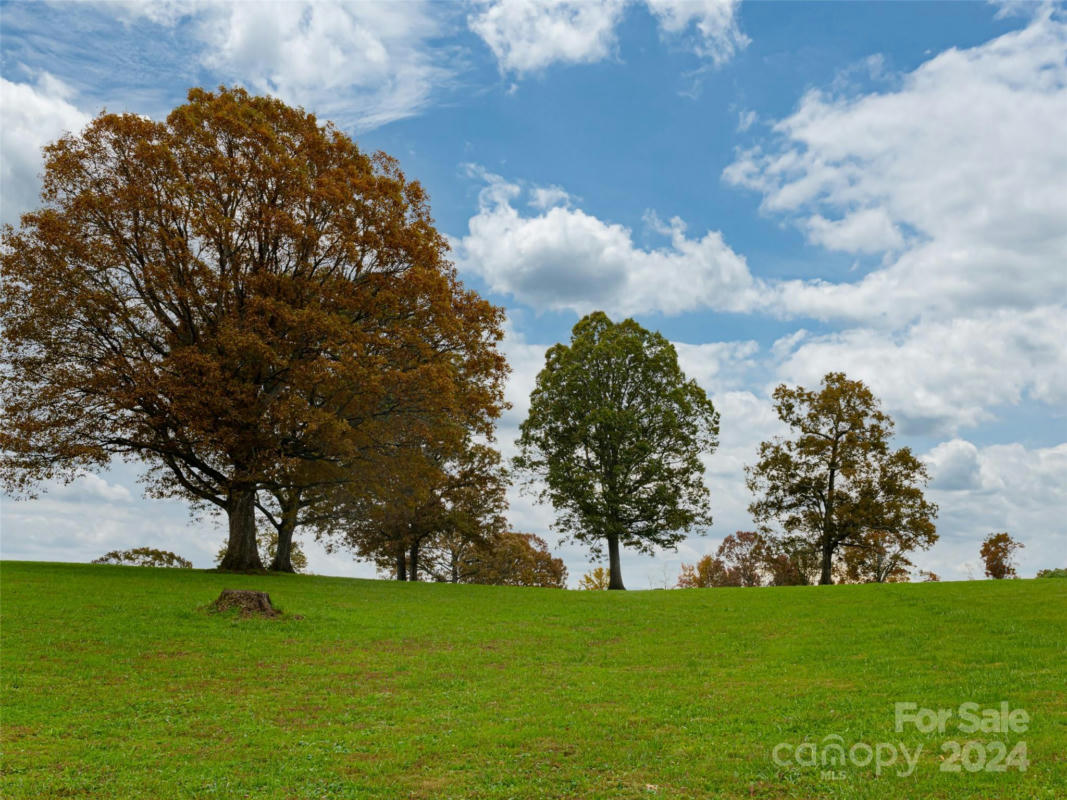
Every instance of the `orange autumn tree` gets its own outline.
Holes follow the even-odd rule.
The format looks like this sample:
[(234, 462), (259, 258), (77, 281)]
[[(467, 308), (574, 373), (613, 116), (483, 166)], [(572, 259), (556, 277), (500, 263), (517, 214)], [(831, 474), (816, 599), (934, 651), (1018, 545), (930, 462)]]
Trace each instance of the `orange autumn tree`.
[(392, 572), (398, 581), (419, 581), (423, 550), (440, 537), (460, 538), (482, 545), (506, 530), (505, 521), (507, 476), (501, 465), (499, 453), (489, 445), (473, 440), (468, 434), (451, 443), (431, 446), (419, 438), (400, 441), (371, 487), (343, 488), (331, 510), (317, 525), (317, 536), (331, 549), (343, 546), (376, 563), (383, 572)]
[(694, 565), (682, 564), (677, 584), (678, 588), (739, 587), (742, 585), (740, 575), (736, 569), (728, 566), (722, 559), (709, 554), (704, 556)]
[(553, 556), (545, 540), (533, 534), (507, 531), (480, 541), (459, 535), (446, 535), (430, 540), (423, 556), (428, 572), (436, 581), (445, 582), (551, 588), (566, 588), (567, 570), (561, 559)]
[(850, 548), (870, 549), (872, 532), (878, 532), (883, 547), (894, 554), (930, 548), (938, 539), (934, 522), (938, 507), (925, 499), (923, 491), (928, 479), (926, 466), (907, 448), (892, 449), (893, 420), (881, 410), (880, 402), (863, 382), (849, 379), (844, 373), (830, 372), (816, 390), (780, 385), (773, 391), (774, 405), (780, 420), (790, 428), (791, 437), (779, 436), (759, 444), (757, 463), (746, 467), (747, 483), (755, 498), (748, 509), (766, 534), (775, 522), (785, 531), (785, 540), (802, 538), (820, 555), (819, 584), (831, 584), (841, 552)]
[[(19, 229), (5, 228), (1, 258), (0, 322), (4, 330), (0, 395), (6, 417), (0, 437), (0, 478), (10, 493), (30, 493), (45, 480), (72, 478), (120, 456), (145, 462), (149, 491), (158, 496), (179, 495), (226, 513), (229, 533), (223, 569), (260, 569), (255, 520), (257, 501), (289, 537), (301, 514), (341, 484), (358, 485), (374, 466), (396, 423), (457, 415), (487, 424), (500, 413), (505, 364), (497, 351), (503, 312), (463, 288), (446, 256), (448, 245), (432, 224), (425, 191), (384, 154), (367, 155), (339, 130), (277, 100), (223, 87), (215, 93), (197, 89), (162, 122), (131, 114), (101, 114), (81, 132), (46, 147), (41, 208), (23, 216)], [(279, 558), (274, 568), (292, 568)]]
[(990, 533), (984, 540), (980, 549), (980, 554), (983, 561), (986, 576), (993, 579), (1018, 578), (1014, 562), (1014, 554), (1016, 550), (1021, 549), (1025, 546), (1005, 532)]
[(694, 565), (682, 564), (677, 586), (681, 588), (737, 587), (763, 586), (767, 562), (770, 557), (770, 545), (766, 537), (756, 531), (738, 531), (724, 538), (714, 557), (707, 554)]

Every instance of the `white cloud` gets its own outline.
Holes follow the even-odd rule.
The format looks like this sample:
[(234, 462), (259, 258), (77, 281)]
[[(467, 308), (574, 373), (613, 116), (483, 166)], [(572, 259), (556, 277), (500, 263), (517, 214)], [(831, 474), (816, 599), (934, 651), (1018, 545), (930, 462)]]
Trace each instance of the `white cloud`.
[(133, 465), (117, 461), (105, 473), (83, 475), (69, 484), (51, 482), (43, 486), (39, 497), (28, 500), (5, 499), (0, 507), (4, 535), (0, 543), (3, 558), (87, 562), (112, 550), (148, 546), (169, 550), (190, 559), (198, 567), (212, 566), (214, 556), (225, 537), (216, 519), (210, 516), (192, 521), (187, 504), (177, 500), (147, 500), (128, 488), (135, 486), (138, 469)]
[(559, 205), (570, 205), (572, 201), (570, 194), (560, 187), (556, 186), (548, 187), (534, 187), (530, 192), (529, 206), (543, 210)]
[(40, 73), (34, 84), (13, 82), (0, 77), (0, 103), (3, 115), (3, 135), (0, 139), (0, 193), (3, 199), (2, 222), (15, 223), (19, 215), (39, 205), (40, 177), (43, 170), (42, 147), (67, 132), (79, 132), (91, 118), (72, 104), (72, 91), (63, 83), (48, 73)]
[[(955, 461), (962, 465), (966, 478), (958, 485), (942, 487), (936, 479), (931, 486), (930, 497), (940, 505), (938, 528), (942, 538), (929, 553), (922, 556), (925, 566), (950, 577), (983, 576), (979, 554), (982, 539), (990, 532), (1006, 531), (1025, 544), (1025, 548), (1018, 553), (1019, 572), (1022, 577), (1032, 577), (1038, 569), (1065, 566), (1064, 552), (1067, 547), (1067, 528), (1064, 524), (1062, 510), (1067, 507), (1067, 443), (1045, 448), (1029, 449), (1020, 444), (996, 445), (978, 448), (968, 442), (956, 440), (938, 446), (924, 457), (928, 463), (944, 465)], [(977, 481), (973, 473), (975, 463), (978, 471)]]
[(102, 6), (129, 20), (139, 16), (166, 27), (187, 23), (202, 45), (201, 62), (225, 80), (237, 82), (254, 91), (274, 94), (287, 102), (299, 104), (346, 127), (370, 128), (417, 113), (430, 103), (433, 91), (452, 81), (451, 52), (434, 47), (432, 40), (443, 33), (442, 16), (430, 1), (418, 0), (400, 3), (264, 0), (257, 2), (223, 2), (219, 0), (170, 1), (165, 3), (131, 2)]
[(859, 328), (821, 336), (806, 336), (776, 349), (781, 360), (779, 375), (783, 381), (814, 387), (828, 371), (843, 371), (852, 378), (865, 381), (907, 433), (950, 433), (991, 420), (996, 407), (1016, 404), (1026, 397), (1060, 410), (1067, 406), (1067, 319), (1063, 306), (1045, 306), (1027, 312), (997, 311), (970, 318), (917, 323), (895, 338), (878, 329)]
[[(502, 71), (520, 74), (540, 71), (555, 63), (573, 64), (599, 62), (611, 56), (616, 46), (615, 30), (631, 0), (480, 0), (468, 20), (469, 28), (484, 40), (496, 58)], [(692, 49), (699, 56), (721, 66), (750, 41), (740, 30), (736, 15), (740, 0), (646, 0), (646, 4), (663, 34), (672, 38), (690, 36)]]
[(483, 276), (494, 291), (509, 294), (538, 309), (570, 309), (581, 315), (595, 309), (626, 315), (650, 310), (671, 314), (700, 309), (747, 310), (757, 302), (760, 287), (750, 274), (744, 259), (727, 246), (719, 232), (709, 231), (700, 239), (687, 237), (685, 223), (676, 217), (667, 225), (655, 223), (660, 233), (669, 236), (669, 246), (648, 250), (635, 245), (631, 230), (621, 225), (605, 222), (581, 210), (556, 205), (533, 216), (524, 216), (512, 203), (522, 192), (521, 187), (496, 176), (483, 174), (489, 185), (481, 191), (478, 214), (469, 220), (469, 234), (456, 243), (460, 265)]
[(615, 44), (614, 29), (622, 15), (626, 0), (607, 0), (600, 2), (585, 0), (496, 0), (478, 3), (478, 9), (468, 20), (469, 28), (483, 39), (497, 59), (502, 70), (521, 73), (541, 70), (553, 63), (588, 63), (602, 60), (610, 54)]
[(808, 240), (827, 249), (855, 253), (870, 253), (896, 249), (903, 245), (903, 237), (884, 208), (871, 208), (854, 211), (838, 220), (831, 221), (817, 214), (807, 220)]
[(1067, 136), (1067, 26), (1045, 13), (1027, 27), (968, 50), (948, 49), (901, 78), (896, 90), (845, 97), (814, 90), (804, 96), (794, 114), (774, 125), (778, 140), (742, 153), (723, 173), (727, 182), (761, 191), (764, 211), (792, 216), (817, 244), (852, 252), (881, 252), (906, 247), (895, 259), (853, 284), (794, 281), (781, 286), (777, 304), (787, 312), (827, 319), (878, 316), (897, 325), (923, 314), (948, 315), (977, 308), (1030, 307), (1067, 293)]
[(696, 38), (693, 48), (697, 55), (709, 59), (716, 65), (724, 64), (751, 41), (740, 29), (737, 19), (737, 13), (741, 0), (645, 0), (649, 10), (658, 20), (661, 29), (665, 34), (677, 36), (685, 34), (692, 26), (695, 30)]
[(922, 458), (929, 469), (932, 487), (944, 491), (959, 491), (979, 488), (981, 473), (977, 447), (968, 441), (956, 439), (939, 444)]
[(758, 113), (752, 110), (743, 110), (738, 113), (738, 117), (737, 132), (744, 132), (750, 129), (758, 120)]
[[(51, 482), (43, 486), (39, 497), (28, 500), (5, 499), (0, 506), (0, 523), (4, 532), (0, 544), (0, 558), (9, 559), (80, 562), (86, 563), (110, 551), (148, 546), (171, 551), (191, 560), (196, 568), (212, 568), (216, 554), (226, 538), (223, 520), (209, 513), (192, 518), (187, 504), (180, 500), (145, 499), (136, 487), (138, 465), (116, 461), (102, 474), (85, 474), (68, 484)], [(307, 533), (298, 533), (298, 541), (308, 557), (310, 571), (321, 574), (360, 577), (375, 577), (374, 565), (356, 560), (350, 553), (342, 551), (330, 554)]]
[(694, 379), (709, 395), (737, 389), (746, 384), (749, 373), (756, 367), (759, 347), (756, 341), (741, 341), (713, 342), (695, 344), (674, 342), (680, 366), (687, 377)]
[(110, 482), (98, 474), (83, 473), (70, 483), (54, 485), (48, 495), (52, 499), (70, 503), (85, 502), (127, 503), (132, 500), (132, 496), (128, 488), (119, 483)]

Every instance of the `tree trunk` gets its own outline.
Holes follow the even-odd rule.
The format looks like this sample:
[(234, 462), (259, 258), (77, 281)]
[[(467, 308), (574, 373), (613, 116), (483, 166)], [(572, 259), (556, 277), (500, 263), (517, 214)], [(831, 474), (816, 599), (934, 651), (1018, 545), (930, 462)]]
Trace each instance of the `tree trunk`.
[(616, 535), (608, 535), (609, 561), (609, 568), (610, 576), (608, 590), (626, 590), (622, 579), (619, 541)]
[(418, 540), (412, 543), (410, 548), (409, 579), (411, 581), (418, 581), (418, 557), (419, 545)]
[(283, 514), (278, 531), (277, 547), (270, 567), (270, 571), (287, 572), (291, 573), (295, 572), (291, 562), (292, 542), (297, 520), (297, 510), (283, 510)]
[(398, 545), (396, 555), (396, 580), (401, 581), (407, 581), (406, 554), (403, 545)]
[(832, 575), (833, 540), (832, 534), (834, 529), (834, 499), (836, 470), (837, 444), (836, 439), (832, 447), (824, 514), (822, 539), (821, 543), (822, 557), (820, 585), (829, 585), (833, 584)]
[(828, 541), (824, 541), (822, 545), (822, 559), (821, 568), (820, 585), (830, 585), (833, 583), (832, 576), (832, 565), (833, 549)]
[(247, 485), (235, 485), (230, 488), (226, 509), (228, 518), (229, 536), (226, 553), (218, 568), (224, 570), (241, 571), (264, 570), (257, 548), (255, 518), (255, 488)]

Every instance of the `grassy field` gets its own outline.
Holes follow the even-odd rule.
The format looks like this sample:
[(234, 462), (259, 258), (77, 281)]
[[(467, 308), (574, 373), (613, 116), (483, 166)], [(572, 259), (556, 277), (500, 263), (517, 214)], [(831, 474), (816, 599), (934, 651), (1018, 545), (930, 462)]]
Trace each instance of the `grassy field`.
[[(1067, 795), (1067, 580), (605, 593), (381, 582), (301, 576), (250, 577), (181, 570), (7, 562), (0, 565), (3, 797), (493, 798), (751, 798), (1053, 798)], [(962, 734), (954, 717), (943, 732), (895, 731), (894, 702), (954, 710), (965, 701), (996, 709), (1003, 700), (1031, 717), (1026, 732)], [(865, 751), (855, 744), (923, 746), (911, 774), (903, 778), (904, 764), (828, 767), (796, 764), (797, 744), (822, 747), (835, 735), (862, 762)], [(261, 588), (287, 613), (278, 620), (244, 619), (204, 611), (222, 588)], [(981, 742), (968, 750), (968, 766), (1025, 740), (1029, 764), (1027, 770), (942, 772), (948, 740)]]

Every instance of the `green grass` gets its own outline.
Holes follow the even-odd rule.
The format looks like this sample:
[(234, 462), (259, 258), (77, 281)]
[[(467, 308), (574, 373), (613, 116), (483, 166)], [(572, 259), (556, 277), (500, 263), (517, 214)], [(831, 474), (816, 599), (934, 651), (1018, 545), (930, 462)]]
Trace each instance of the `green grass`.
[[(1067, 580), (1040, 580), (904, 585), (602, 593), (380, 582), (303, 576), (237, 576), (185, 570), (5, 562), (0, 567), (3, 772), (0, 797), (495, 798), (749, 798), (1050, 798), (1067, 796)], [(831, 733), (853, 743), (899, 742), (924, 748), (912, 776), (847, 765), (837, 780), (821, 775), (821, 767), (775, 766), (771, 753), (777, 743), (819, 742)], [(994, 708), (1003, 700), (1030, 713), (1030, 729), (1021, 734), (960, 734), (951, 720), (946, 734), (893, 730), (896, 701), (949, 709), (970, 701)], [(1026, 741), (1031, 766), (1026, 771), (942, 773), (942, 741)], [(244, 620), (203, 610), (223, 588), (261, 588), (288, 614), (279, 620)]]

